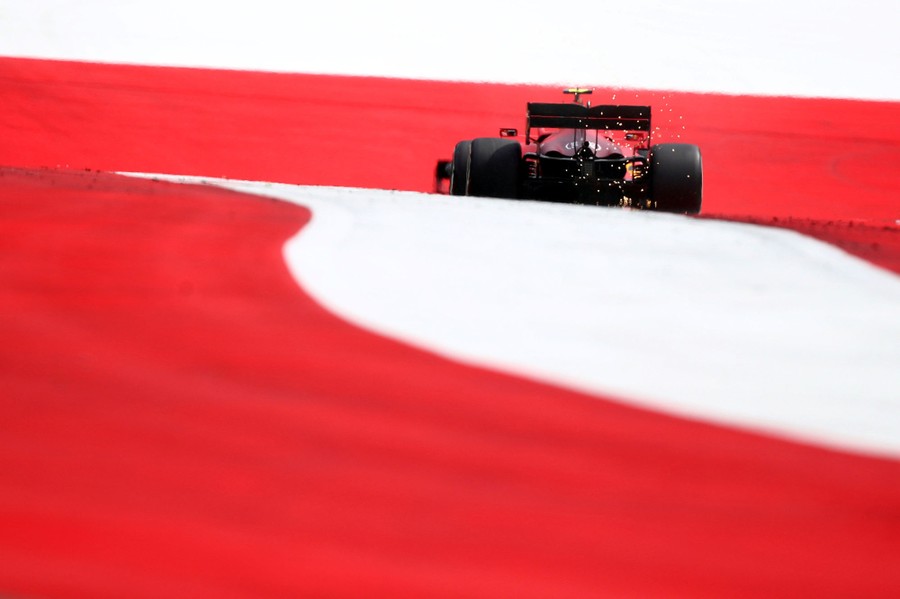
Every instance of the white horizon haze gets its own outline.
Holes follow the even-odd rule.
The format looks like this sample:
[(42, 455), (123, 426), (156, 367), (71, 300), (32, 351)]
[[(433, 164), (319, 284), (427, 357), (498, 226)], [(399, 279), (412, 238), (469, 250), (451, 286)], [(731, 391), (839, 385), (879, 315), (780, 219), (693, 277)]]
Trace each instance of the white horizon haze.
[(233, 2), (154, 0), (36, 0), (0, 0), (0, 56), (9, 56), (141, 64), (302, 73), (377, 76), (419, 79), (551, 84), (762, 95), (900, 100), (900, 79), (896, 73), (900, 58), (900, 7), (890, 0), (829, 0), (812, 4), (804, 0), (646, 0), (630, 3), (584, 2), (561, 5), (539, 0), (457, 0), (451, 3), (390, 0), (374, 3), (351, 0), (309, 4), (280, 0)]

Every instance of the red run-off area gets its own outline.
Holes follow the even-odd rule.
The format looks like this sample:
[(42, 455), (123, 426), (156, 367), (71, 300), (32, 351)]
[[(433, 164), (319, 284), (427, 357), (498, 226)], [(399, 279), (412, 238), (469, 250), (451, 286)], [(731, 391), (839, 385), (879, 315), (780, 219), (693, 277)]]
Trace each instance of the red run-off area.
[[(25, 598), (293, 597), (900, 596), (900, 462), (808, 446), (668, 416), (452, 362), (358, 329), (334, 317), (297, 287), (281, 258), (282, 245), (310, 218), (307, 209), (212, 188), (124, 178), (98, 171), (166, 172), (301, 183), (428, 190), (434, 164), (460, 138), (494, 134), (498, 126), (520, 126), (526, 100), (558, 98), (551, 88), (171, 69), (0, 59), (0, 295), (0, 595)], [(799, 227), (898, 272), (900, 106), (891, 103), (640, 93), (637, 101), (653, 104), (661, 138), (698, 142), (704, 152), (708, 214)], [(617, 101), (632, 102), (637, 94), (618, 92)]]

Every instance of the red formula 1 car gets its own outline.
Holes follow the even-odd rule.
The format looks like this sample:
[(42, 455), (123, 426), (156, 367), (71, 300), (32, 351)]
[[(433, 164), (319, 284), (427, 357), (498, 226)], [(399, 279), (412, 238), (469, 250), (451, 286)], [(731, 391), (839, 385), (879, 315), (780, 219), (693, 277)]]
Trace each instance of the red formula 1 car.
[(563, 90), (575, 96), (574, 103), (528, 103), (524, 143), (513, 138), (518, 136), (517, 129), (500, 129), (500, 138), (483, 138), (461, 141), (456, 145), (452, 161), (438, 161), (435, 186), (438, 192), (460, 195), (530, 199), (614, 206), (626, 206), (672, 212), (695, 214), (700, 213), (702, 198), (702, 163), (699, 148), (695, 145), (680, 143), (651, 144), (651, 106), (581, 104), (581, 96), (591, 92), (584, 88)]

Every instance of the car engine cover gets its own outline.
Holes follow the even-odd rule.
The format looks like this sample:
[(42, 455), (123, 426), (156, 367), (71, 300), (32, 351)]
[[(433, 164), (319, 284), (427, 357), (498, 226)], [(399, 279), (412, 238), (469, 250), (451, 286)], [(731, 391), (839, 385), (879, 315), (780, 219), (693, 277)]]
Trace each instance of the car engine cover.
[(597, 158), (607, 158), (623, 155), (622, 148), (596, 130), (588, 131), (577, 129), (564, 129), (552, 133), (539, 143), (539, 153), (543, 155), (573, 157), (583, 147), (585, 140)]

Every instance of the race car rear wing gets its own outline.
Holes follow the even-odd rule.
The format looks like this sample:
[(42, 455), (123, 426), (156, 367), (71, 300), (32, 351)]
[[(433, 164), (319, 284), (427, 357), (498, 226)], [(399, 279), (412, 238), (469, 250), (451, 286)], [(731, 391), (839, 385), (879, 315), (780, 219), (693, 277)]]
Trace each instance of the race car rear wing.
[(529, 130), (534, 127), (638, 131), (650, 131), (651, 106), (608, 105), (587, 106), (575, 103), (528, 103), (527, 126)]

